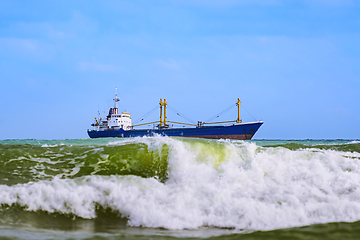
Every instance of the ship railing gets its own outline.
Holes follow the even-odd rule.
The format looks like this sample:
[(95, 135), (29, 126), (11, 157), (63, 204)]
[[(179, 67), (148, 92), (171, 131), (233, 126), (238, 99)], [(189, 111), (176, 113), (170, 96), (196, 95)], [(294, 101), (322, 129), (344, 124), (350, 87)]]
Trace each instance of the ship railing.
[[(138, 124), (130, 126), (132, 130), (134, 127), (141, 126), (142, 126), (150, 124), (159, 123), (159, 121), (153, 121), (155, 122), (150, 122), (146, 123)], [(185, 123), (172, 121), (168, 121), (166, 122), (172, 123), (184, 125), (194, 126), (198, 126), (195, 124)], [(169, 127), (169, 125), (163, 126), (161, 126), (157, 125), (158, 128), (165, 128)]]
[(203, 125), (204, 124), (217, 124), (228, 123), (232, 123), (237, 121), (223, 121), (221, 122), (214, 122), (206, 123), (204, 122), (200, 123)]
[(168, 122), (182, 125), (196, 126), (198, 126), (196, 124), (184, 123), (172, 121), (166, 121)]
[(153, 121), (155, 122), (150, 122), (146, 123), (138, 124), (130, 126), (130, 128), (134, 129), (133, 128), (133, 127), (146, 125), (156, 123), (158, 123), (158, 121)]

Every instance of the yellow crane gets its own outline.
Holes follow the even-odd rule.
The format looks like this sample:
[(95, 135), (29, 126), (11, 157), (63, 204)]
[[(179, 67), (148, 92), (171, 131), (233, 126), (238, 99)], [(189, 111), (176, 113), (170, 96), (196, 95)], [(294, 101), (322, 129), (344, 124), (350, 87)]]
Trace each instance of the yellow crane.
[[(167, 115), (166, 117), (167, 109), (167, 103), (166, 99), (163, 99), (161, 98), (159, 103), (160, 107), (160, 121), (158, 127), (161, 128), (167, 128), (170, 126), (166, 123), (172, 123), (186, 125), (196, 126), (200, 127), (205, 124), (214, 124), (229, 123), (233, 122), (240, 123), (243, 121), (240, 118), (240, 108), (241, 102), (239, 97), (236, 103), (236, 104), (238, 108), (238, 112), (237, 119), (234, 121), (211, 122), (207, 123), (203, 122), (199, 122), (199, 124), (198, 125), (194, 124), (184, 123), (172, 121), (167, 121)], [(153, 122), (139, 124), (131, 126), (132, 128), (136, 126), (140, 126), (150, 124), (157, 123), (157, 121), (155, 121)], [(98, 123), (96, 119), (97, 125)]]

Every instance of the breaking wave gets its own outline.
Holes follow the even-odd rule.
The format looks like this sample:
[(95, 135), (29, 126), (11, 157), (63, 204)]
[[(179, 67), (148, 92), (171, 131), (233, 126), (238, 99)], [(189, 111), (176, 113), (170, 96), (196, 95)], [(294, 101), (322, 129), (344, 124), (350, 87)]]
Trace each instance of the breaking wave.
[(0, 144), (0, 163), (4, 165), (0, 188), (0, 203), (3, 208), (20, 207), (25, 211), (44, 211), (49, 213), (87, 219), (97, 218), (97, 208), (107, 209), (127, 219), (129, 225), (153, 228), (180, 229), (196, 229), (207, 226), (248, 231), (259, 230), (267, 230), (322, 223), (347, 221), (351, 222), (360, 220), (360, 143), (356, 141), (344, 144), (317, 144), (313, 145), (299, 143), (273, 144), (262, 146), (254, 142), (172, 138), (166, 137), (144, 137), (120, 140), (95, 141), (87, 140), (86, 144), (76, 143)]

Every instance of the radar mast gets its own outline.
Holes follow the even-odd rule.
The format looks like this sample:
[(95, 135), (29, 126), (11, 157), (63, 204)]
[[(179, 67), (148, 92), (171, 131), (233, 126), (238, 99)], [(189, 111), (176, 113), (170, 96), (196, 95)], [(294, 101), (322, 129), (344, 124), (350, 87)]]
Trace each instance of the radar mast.
[(115, 88), (115, 98), (113, 99), (114, 101), (114, 108), (117, 109), (118, 107), (117, 101), (118, 103), (120, 101), (120, 99), (117, 95), (117, 88)]

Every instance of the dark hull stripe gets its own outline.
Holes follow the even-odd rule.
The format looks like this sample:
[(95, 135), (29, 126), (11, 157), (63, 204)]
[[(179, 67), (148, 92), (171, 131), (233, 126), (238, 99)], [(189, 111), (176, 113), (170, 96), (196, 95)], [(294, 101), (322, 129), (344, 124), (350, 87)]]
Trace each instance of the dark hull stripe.
[(126, 131), (122, 129), (117, 130), (97, 131), (88, 131), (88, 133), (91, 138), (114, 137), (131, 137), (152, 136), (155, 134), (159, 134), (165, 136), (188, 137), (202, 138), (215, 139), (231, 139), (246, 140), (250, 140), (257, 131), (259, 127), (264, 123), (262, 122), (255, 122), (251, 123), (248, 123), (225, 126), (216, 126), (196, 128), (182, 128), (156, 129), (148, 129), (128, 130)]

